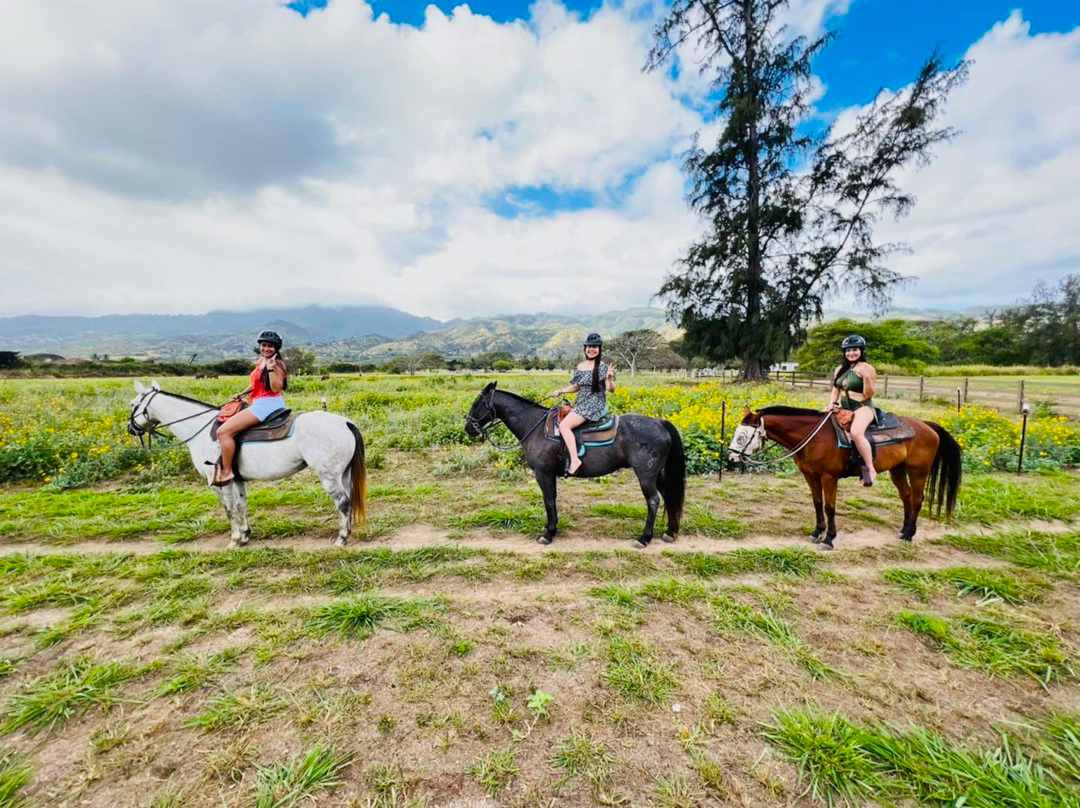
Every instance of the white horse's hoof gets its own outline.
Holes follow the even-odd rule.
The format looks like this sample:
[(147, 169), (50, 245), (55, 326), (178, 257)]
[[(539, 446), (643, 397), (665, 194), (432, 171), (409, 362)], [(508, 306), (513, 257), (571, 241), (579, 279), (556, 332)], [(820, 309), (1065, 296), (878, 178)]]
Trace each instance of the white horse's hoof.
[(343, 547), (347, 546), (347, 539), (342, 537), (338, 537), (333, 540), (333, 544), (338, 547)]

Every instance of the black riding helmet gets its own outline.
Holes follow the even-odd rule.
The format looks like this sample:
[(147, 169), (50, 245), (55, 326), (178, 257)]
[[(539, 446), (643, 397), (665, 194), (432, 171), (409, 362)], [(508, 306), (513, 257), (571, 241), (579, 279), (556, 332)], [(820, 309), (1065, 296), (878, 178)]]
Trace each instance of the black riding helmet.
[(865, 352), (867, 347), (867, 341), (861, 335), (854, 334), (845, 338), (842, 342), (840, 347), (842, 352), (854, 348), (858, 348)]
[(257, 344), (266, 342), (272, 344), (277, 351), (281, 350), (283, 344), (282, 339), (278, 333), (270, 330), (265, 330), (260, 333), (257, 339)]
[(587, 335), (582, 347), (602, 347), (602, 341), (601, 336), (597, 333), (594, 332)]

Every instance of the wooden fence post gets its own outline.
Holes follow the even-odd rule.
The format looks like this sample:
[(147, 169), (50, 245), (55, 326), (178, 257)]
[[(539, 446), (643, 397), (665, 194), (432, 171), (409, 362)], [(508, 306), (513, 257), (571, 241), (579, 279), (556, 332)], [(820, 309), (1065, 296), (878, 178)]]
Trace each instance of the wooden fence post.
[(1018, 395), (1018, 412), (1023, 412), (1024, 397), (1025, 391), (1025, 382), (1022, 378), (1019, 382)]
[(925, 377), (920, 376), (919, 381), (919, 389), (918, 400), (921, 404), (924, 398), (924, 387)]
[(965, 377), (963, 380), (963, 401), (965, 404), (968, 402), (969, 394), (969, 378)]
[(889, 376), (886, 374), (884, 377), (884, 384), (883, 397), (888, 397), (888, 386)]

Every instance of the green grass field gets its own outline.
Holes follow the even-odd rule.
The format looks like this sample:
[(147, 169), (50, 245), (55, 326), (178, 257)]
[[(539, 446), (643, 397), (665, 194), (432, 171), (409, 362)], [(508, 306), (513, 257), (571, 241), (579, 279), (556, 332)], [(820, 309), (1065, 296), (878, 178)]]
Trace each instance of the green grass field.
[[(695, 474), (689, 478), (684, 532), (676, 543), (631, 550), (645, 513), (633, 473), (558, 483), (562, 533), (548, 549), (532, 541), (544, 518), (539, 490), (519, 458), (464, 439), (463, 415), (485, 376), (297, 379), (288, 402), (301, 409), (327, 405), (357, 420), (370, 450), (370, 521), (347, 549), (331, 549), (334, 509), (311, 474), (251, 487), (252, 545), (232, 551), (220, 506), (175, 446), (140, 453), (123, 432), (131, 381), (20, 381), (0, 386), (0, 575), (0, 805), (172, 806), (703, 805), (880, 805), (1080, 806), (1080, 475), (1069, 467), (1076, 425), (1045, 416), (1031, 474), (1001, 474), (982, 464), (1008, 451), (1014, 421), (975, 408), (949, 423), (945, 406), (899, 402), (896, 409), (953, 425), (972, 455), (951, 524), (924, 516), (914, 545), (896, 540), (903, 510), (887, 477), (872, 489), (840, 483), (837, 553), (818, 553), (804, 540), (814, 516), (804, 481), (789, 468), (777, 474)], [(718, 405), (814, 402), (803, 390), (706, 385), (664, 377), (624, 379), (614, 407), (666, 416), (680, 426), (700, 468), (708, 468), (722, 442)], [(500, 386), (537, 395), (561, 383), (562, 375), (499, 375)], [(219, 400), (241, 380), (175, 381), (183, 393)]]

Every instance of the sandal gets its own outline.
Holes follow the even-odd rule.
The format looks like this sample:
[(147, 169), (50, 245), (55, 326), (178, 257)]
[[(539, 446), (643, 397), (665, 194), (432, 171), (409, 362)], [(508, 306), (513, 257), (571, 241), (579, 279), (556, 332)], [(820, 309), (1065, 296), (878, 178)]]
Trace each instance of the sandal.
[(211, 486), (218, 487), (223, 487), (233, 483), (236, 475), (231, 473), (226, 477), (222, 477), (221, 474), (223, 468), (219, 462), (214, 464), (214, 477), (210, 484)]

